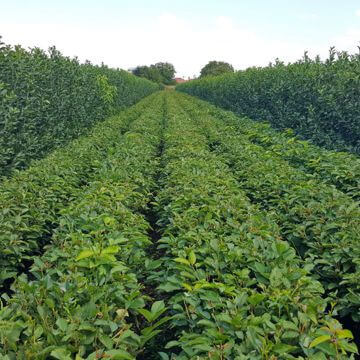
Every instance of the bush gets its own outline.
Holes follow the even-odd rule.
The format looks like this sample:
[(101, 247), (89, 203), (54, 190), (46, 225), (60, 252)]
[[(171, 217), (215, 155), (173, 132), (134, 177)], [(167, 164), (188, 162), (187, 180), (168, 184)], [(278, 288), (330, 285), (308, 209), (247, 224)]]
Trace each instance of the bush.
[(159, 86), (147, 80), (138, 78), (122, 70), (109, 68), (105, 66), (95, 66), (88, 62), (80, 64), (77, 58), (73, 59), (64, 56), (53, 47), (47, 53), (37, 48), (26, 50), (19, 46), (1, 46), (0, 52), (0, 175), (9, 175), (13, 169), (19, 169), (27, 167), (31, 160), (41, 158), (55, 148), (77, 137), (91, 127), (98, 121), (124, 108), (133, 104), (145, 96), (159, 89)]
[(314, 60), (309, 59), (306, 54), (303, 59), (295, 63), (287, 65), (279, 61), (264, 68), (252, 68), (232, 74), (195, 80), (177, 86), (178, 90), (196, 96), (242, 115), (246, 115), (255, 120), (267, 120), (277, 129), (292, 128), (302, 138), (308, 139), (318, 145), (337, 150), (349, 150), (360, 154), (360, 54), (354, 55), (349, 55), (345, 52), (336, 52), (331, 48), (329, 58), (323, 62), (318, 58)]

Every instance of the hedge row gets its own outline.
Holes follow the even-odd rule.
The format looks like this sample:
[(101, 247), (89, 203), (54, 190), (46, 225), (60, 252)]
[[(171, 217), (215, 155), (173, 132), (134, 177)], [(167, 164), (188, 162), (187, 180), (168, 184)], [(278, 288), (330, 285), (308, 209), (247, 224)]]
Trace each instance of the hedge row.
[(302, 138), (309, 139), (318, 145), (337, 150), (349, 150), (360, 154), (360, 55), (349, 55), (345, 53), (337, 53), (331, 49), (329, 58), (323, 62), (318, 59), (312, 60), (305, 56), (302, 60), (288, 65), (278, 62), (263, 68), (252, 68), (232, 74), (216, 77), (208, 77), (188, 82), (177, 86), (178, 90), (194, 95), (239, 114), (248, 116), (253, 120), (268, 121), (277, 129), (291, 128)]
[(50, 48), (48, 53), (37, 48), (26, 50), (18, 46), (0, 46), (0, 175), (8, 175), (15, 169), (21, 169), (27, 167), (32, 160), (41, 158), (55, 148), (78, 136), (94, 125), (98, 121), (136, 102), (140, 99), (159, 89), (159, 86), (147, 80), (138, 78), (122, 70), (109, 68), (105, 66), (95, 66), (88, 62), (80, 64), (78, 60), (66, 57), (54, 48)]

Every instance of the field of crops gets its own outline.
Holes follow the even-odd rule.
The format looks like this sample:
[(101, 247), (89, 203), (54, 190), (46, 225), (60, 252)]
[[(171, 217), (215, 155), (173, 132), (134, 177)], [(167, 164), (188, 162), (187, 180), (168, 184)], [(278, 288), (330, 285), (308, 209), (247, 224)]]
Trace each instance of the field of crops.
[(277, 132), (267, 125), (242, 118), (188, 95), (172, 91), (162, 91), (152, 94), (119, 114), (95, 125), (91, 131), (10, 178), (4, 180), (0, 188), (0, 280), (2, 305), (0, 311), (0, 360), (27, 359), (126, 359), (199, 360), (356, 359), (360, 334), (360, 159), (354, 155), (330, 152), (295, 138), (291, 131)]

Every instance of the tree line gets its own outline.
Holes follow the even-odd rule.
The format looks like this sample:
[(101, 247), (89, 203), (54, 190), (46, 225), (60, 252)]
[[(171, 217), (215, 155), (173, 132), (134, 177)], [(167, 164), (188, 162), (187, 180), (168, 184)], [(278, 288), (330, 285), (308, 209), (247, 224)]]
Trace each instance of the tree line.
[[(139, 66), (131, 70), (133, 74), (139, 77), (145, 78), (154, 82), (161, 84), (168, 85), (172, 85), (176, 83), (174, 77), (176, 72), (175, 67), (171, 63), (165, 62), (159, 62), (148, 66), (145, 65)], [(234, 72), (234, 68), (231, 64), (221, 61), (210, 61), (201, 69), (200, 74), (200, 78), (208, 76), (214, 76), (221, 75), (225, 73)]]

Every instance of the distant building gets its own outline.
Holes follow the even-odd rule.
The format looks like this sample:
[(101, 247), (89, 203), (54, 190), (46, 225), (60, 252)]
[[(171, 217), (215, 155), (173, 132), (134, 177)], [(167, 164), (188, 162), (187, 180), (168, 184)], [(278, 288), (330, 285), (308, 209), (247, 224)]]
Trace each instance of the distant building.
[(188, 81), (182, 78), (176, 78), (174, 79), (176, 83), (182, 83)]

